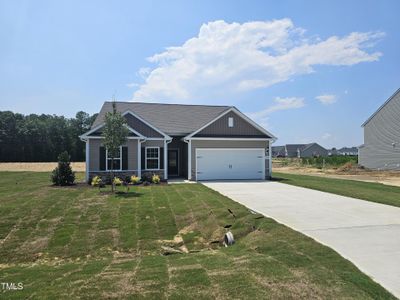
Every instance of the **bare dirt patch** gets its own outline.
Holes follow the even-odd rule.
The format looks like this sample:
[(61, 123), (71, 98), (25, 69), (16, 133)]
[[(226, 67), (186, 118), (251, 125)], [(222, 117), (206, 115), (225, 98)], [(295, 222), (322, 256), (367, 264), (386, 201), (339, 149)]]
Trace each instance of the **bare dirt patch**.
[(355, 180), (367, 182), (375, 182), (385, 184), (387, 185), (400, 186), (400, 171), (377, 171), (367, 170), (359, 168), (352, 168), (324, 169), (319, 169), (310, 167), (290, 166), (283, 166), (281, 167), (277, 166), (273, 168), (273, 171), (282, 173), (304, 175), (308, 175), (340, 179)]
[[(0, 171), (21, 171), (42, 172), (50, 172), (57, 166), (57, 162), (7, 162), (3, 162), (1, 163), (0, 164)], [(72, 162), (71, 165), (73, 171), (80, 172), (84, 172), (85, 170), (85, 162)]]

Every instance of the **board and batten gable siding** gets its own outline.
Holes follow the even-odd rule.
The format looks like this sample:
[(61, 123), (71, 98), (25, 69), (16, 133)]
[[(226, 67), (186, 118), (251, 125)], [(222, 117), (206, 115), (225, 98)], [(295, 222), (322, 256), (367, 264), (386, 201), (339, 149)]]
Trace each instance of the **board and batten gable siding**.
[(377, 112), (364, 126), (364, 146), (360, 147), (359, 152), (359, 164), (367, 168), (374, 169), (400, 170), (400, 92), (397, 92), (390, 101)]
[(328, 156), (328, 152), (326, 149), (316, 143), (307, 148), (302, 151), (301, 152), (301, 157), (310, 157), (319, 156), (324, 157)]
[[(88, 144), (89, 142), (89, 172), (95, 172), (100, 171), (100, 147), (102, 147), (102, 139), (89, 139)], [(138, 141), (135, 139), (129, 139), (126, 143), (122, 145), (128, 147), (128, 170), (137, 170), (138, 163), (137, 162), (137, 145)]]
[[(236, 113), (231, 111), (218, 119), (214, 122), (193, 136), (196, 137), (227, 137), (231, 136), (244, 137), (253, 137), (268, 138), (265, 133), (262, 132), (249, 123)], [(233, 127), (228, 127), (228, 119), (233, 117)]]
[(128, 112), (125, 116), (128, 126), (134, 129), (138, 132), (142, 134), (143, 136), (150, 137), (162, 138), (163, 136), (158, 132)]
[[(244, 141), (222, 140), (191, 140), (191, 147), (192, 148), (191, 155), (191, 170), (192, 180), (196, 180), (196, 149), (205, 148), (263, 148), (264, 150), (268, 149), (269, 141)], [(269, 164), (266, 158), (265, 169), (265, 174), (267, 179), (269, 172), (268, 167), (269, 169)]]

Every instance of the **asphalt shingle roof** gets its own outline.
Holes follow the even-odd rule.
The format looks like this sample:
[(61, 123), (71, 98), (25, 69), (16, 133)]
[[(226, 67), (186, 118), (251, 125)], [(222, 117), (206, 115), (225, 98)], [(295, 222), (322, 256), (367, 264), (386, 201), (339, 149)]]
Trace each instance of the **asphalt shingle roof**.
[[(129, 110), (131, 111), (166, 134), (176, 136), (189, 134), (195, 131), (214, 119), (223, 112), (231, 108), (231, 106), (192, 105), (174, 104), (151, 103), (133, 102), (116, 102), (117, 111), (123, 113)], [(105, 102), (92, 126), (92, 129), (104, 122), (105, 113), (112, 111), (112, 102)]]

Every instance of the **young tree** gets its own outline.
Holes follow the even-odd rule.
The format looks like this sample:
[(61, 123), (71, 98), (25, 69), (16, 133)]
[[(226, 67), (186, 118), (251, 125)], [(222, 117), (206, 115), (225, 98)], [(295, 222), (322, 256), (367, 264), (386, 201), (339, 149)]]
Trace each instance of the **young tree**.
[(72, 170), (70, 164), (70, 157), (67, 151), (63, 151), (58, 157), (58, 166), (53, 170), (51, 178), (54, 185), (58, 185), (63, 186), (72, 185), (74, 182), (75, 178), (75, 174)]
[[(113, 111), (105, 114), (105, 124), (102, 135), (104, 139), (103, 144), (106, 149), (108, 153), (107, 162), (109, 156), (111, 159), (110, 173), (111, 175), (111, 189), (114, 193), (114, 159), (117, 155), (121, 145), (126, 142), (129, 132), (126, 126), (126, 121), (124, 117), (116, 110), (116, 105), (115, 100), (112, 104)], [(122, 155), (122, 153), (119, 154)]]

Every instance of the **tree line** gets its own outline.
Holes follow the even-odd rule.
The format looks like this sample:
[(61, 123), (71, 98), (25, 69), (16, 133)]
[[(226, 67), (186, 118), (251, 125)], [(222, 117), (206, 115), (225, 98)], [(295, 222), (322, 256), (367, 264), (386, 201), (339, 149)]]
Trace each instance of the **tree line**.
[(39, 115), (35, 114), (25, 115), (8, 111), (0, 111), (0, 162), (36, 162), (57, 161), (57, 157), (61, 152), (66, 151), (70, 154), (72, 161), (85, 161), (85, 143), (80, 140), (78, 136), (89, 130), (97, 115), (97, 114), (90, 116), (87, 112), (79, 111), (74, 118), (66, 118), (63, 116), (49, 115), (43, 114)]

